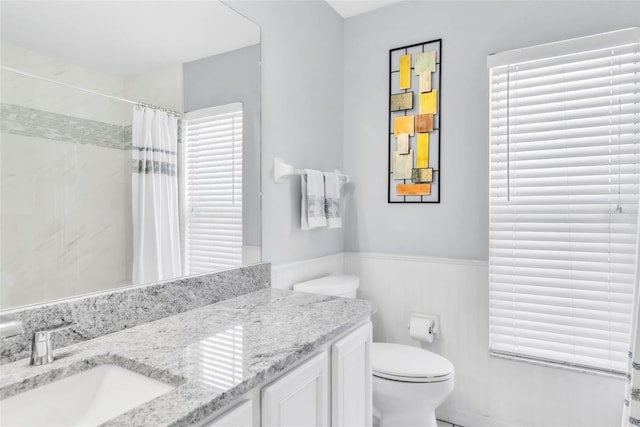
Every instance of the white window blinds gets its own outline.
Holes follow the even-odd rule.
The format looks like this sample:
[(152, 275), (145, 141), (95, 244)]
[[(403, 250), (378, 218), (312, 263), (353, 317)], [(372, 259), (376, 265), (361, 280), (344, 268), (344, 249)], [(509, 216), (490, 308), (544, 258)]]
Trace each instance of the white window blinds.
[(242, 137), (243, 120), (242, 103), (236, 103), (187, 113), (183, 125), (183, 211), (185, 267), (187, 274), (195, 274), (239, 266), (242, 262)]
[(490, 56), (490, 121), (490, 348), (493, 353), (536, 359), (612, 372), (626, 371), (636, 262), (640, 157), (640, 35), (638, 29), (631, 29)]

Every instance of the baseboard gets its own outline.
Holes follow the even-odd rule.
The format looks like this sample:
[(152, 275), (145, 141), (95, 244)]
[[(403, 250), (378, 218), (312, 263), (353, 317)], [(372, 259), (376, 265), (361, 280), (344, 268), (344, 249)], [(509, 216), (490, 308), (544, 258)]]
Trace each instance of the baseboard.
[(455, 425), (465, 427), (525, 427), (523, 426), (498, 420), (481, 415), (446, 407), (441, 407), (436, 412), (437, 418), (444, 421), (455, 424)]

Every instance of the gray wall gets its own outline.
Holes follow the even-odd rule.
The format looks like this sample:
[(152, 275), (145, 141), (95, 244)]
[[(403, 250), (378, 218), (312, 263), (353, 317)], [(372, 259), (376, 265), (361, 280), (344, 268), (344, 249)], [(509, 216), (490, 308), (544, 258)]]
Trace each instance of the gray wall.
[(243, 102), (243, 182), (243, 245), (260, 246), (260, 99), (260, 44), (183, 64), (184, 66), (184, 107), (186, 112), (237, 102)]
[(299, 168), (330, 170), (343, 167), (343, 24), (343, 20), (325, 1), (231, 1), (228, 5), (261, 26), (262, 62), (262, 185), (263, 189), (262, 218), (262, 260), (276, 263), (290, 262), (340, 252), (344, 246), (344, 229), (316, 229), (308, 231), (300, 231), (300, 177), (292, 177), (280, 185), (273, 182), (273, 158), (279, 157)]
[[(344, 20), (323, 1), (232, 1), (229, 5), (262, 27), (262, 116), (263, 260), (277, 263), (291, 262), (343, 251), (385, 252), (485, 260), (488, 255), (488, 75), (485, 58), (490, 53), (639, 25), (638, 2), (611, 1), (497, 2), (473, 1), (407, 1)], [(388, 50), (392, 48), (443, 37), (442, 102), (442, 203), (421, 205), (387, 204), (387, 161)], [(298, 167), (330, 170), (343, 167), (353, 181), (346, 188), (344, 228), (301, 231), (299, 225), (300, 183), (296, 176), (279, 185), (273, 182), (273, 159), (277, 156)]]
[[(485, 260), (488, 256), (488, 111), (489, 101), (486, 57), (491, 53), (640, 25), (640, 3), (619, 1), (512, 1), (487, 2), (483, 1), (408, 1), (345, 20), (344, 140), (345, 172), (352, 176), (353, 193), (346, 213), (345, 251), (382, 252)], [(388, 51), (393, 48), (438, 38), (443, 38), (441, 159), (442, 179), (440, 204), (387, 204)]]

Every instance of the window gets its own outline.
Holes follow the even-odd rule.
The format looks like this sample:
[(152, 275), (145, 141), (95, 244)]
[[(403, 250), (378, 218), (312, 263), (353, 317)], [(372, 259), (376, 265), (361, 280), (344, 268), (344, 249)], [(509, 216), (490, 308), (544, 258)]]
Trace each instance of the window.
[(626, 371), (636, 264), (640, 165), (640, 29), (630, 29), (489, 56), (490, 80), (490, 253), (489, 266), (490, 298), (490, 349), (491, 353), (539, 360), (618, 373)]
[(183, 211), (185, 268), (186, 274), (195, 274), (239, 266), (242, 262), (242, 104), (236, 103), (187, 113), (183, 125)]

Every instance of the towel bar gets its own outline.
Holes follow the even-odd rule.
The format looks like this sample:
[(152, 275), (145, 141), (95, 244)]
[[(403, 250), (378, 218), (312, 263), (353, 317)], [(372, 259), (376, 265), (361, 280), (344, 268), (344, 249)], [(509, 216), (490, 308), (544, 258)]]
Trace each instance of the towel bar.
[[(286, 163), (280, 158), (275, 157), (274, 160), (274, 181), (277, 183), (281, 183), (283, 178), (293, 175), (302, 175), (306, 172), (302, 169), (296, 169), (291, 165)], [(335, 172), (339, 174), (339, 178), (341, 182), (345, 183), (349, 183), (349, 176), (341, 173), (336, 170)]]

